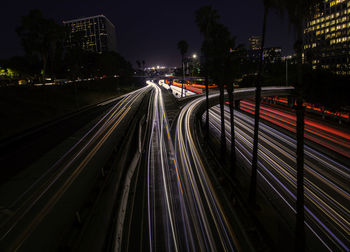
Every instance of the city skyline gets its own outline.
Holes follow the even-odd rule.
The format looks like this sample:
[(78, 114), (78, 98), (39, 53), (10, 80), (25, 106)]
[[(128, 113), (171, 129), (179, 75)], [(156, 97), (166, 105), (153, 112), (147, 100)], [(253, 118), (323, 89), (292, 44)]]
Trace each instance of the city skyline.
[[(263, 10), (261, 1), (251, 0), (237, 4), (220, 1), (193, 1), (189, 4), (182, 0), (177, 5), (171, 4), (167, 6), (156, 0), (145, 3), (139, 3), (135, 4), (127, 2), (119, 3), (109, 3), (103, 0), (98, 3), (90, 1), (84, 2), (76, 1), (72, 3), (64, 2), (47, 4), (40, 0), (30, 4), (24, 3), (18, 7), (15, 3), (6, 4), (4, 11), (5, 15), (0, 18), (8, 23), (4, 31), (7, 35), (7, 39), (1, 42), (0, 59), (23, 54), (15, 28), (19, 25), (20, 17), (26, 15), (31, 9), (40, 8), (46, 18), (53, 18), (60, 23), (64, 20), (74, 19), (103, 14), (108, 17), (116, 27), (118, 40), (117, 46), (118, 52), (133, 64), (138, 60), (145, 60), (147, 66), (156, 65), (176, 66), (180, 60), (176, 46), (178, 38), (187, 40), (189, 44), (189, 53), (200, 53), (200, 48), (202, 37), (199, 33), (194, 20), (194, 11), (206, 4), (212, 4), (221, 16), (222, 22), (227, 25), (233, 35), (237, 36), (237, 43), (244, 43), (248, 48), (248, 38), (253, 35), (260, 35)], [(294, 35), (286, 21), (272, 13), (268, 19), (267, 46), (281, 46), (285, 55), (293, 52)]]

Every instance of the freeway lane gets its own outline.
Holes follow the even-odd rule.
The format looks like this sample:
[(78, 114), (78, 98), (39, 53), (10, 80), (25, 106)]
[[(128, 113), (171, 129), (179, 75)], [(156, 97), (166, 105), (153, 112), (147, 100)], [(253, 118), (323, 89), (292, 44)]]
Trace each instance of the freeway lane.
[(180, 205), (180, 188), (176, 176), (176, 164), (174, 158), (174, 151), (164, 107), (164, 104), (160, 88), (152, 82), (148, 82), (154, 89), (154, 93), (153, 116), (151, 133), (148, 150), (147, 181), (147, 192), (149, 239), (150, 251), (183, 251), (186, 247), (186, 229), (184, 225), (182, 213)]
[[(145, 200), (139, 200), (144, 203), (141, 208), (147, 209), (147, 214), (141, 222), (141, 228), (135, 220), (140, 218), (136, 212), (132, 213), (131, 219), (134, 224), (129, 237), (143, 237), (147, 234), (138, 234), (144, 231), (142, 223), (147, 223), (147, 230), (148, 242), (145, 241), (141, 243), (148, 246), (148, 251), (212, 251), (221, 246), (212, 238), (217, 235), (212, 233), (209, 220), (201, 220), (205, 214), (199, 211), (206, 211), (202, 205), (197, 211), (192, 199), (186, 196), (191, 194), (195, 191), (188, 191), (180, 177), (181, 168), (176, 159), (174, 147), (166, 114), (164, 101), (161, 89), (151, 81), (146, 83), (153, 88), (150, 107), (148, 111), (152, 113), (150, 124), (149, 144), (145, 156), (146, 182), (144, 186), (146, 193), (144, 196)], [(132, 241), (127, 238), (121, 243), (128, 243)], [(225, 251), (232, 251), (232, 247), (228, 247)], [(206, 229), (201, 228), (204, 222)], [(145, 250), (141, 246), (138, 250)], [(140, 187), (143, 183), (140, 180)], [(142, 193), (143, 189), (138, 192)], [(209, 236), (210, 240), (206, 237)]]
[[(120, 130), (121, 124), (125, 125), (127, 119), (131, 117), (145, 95), (150, 91), (150, 87), (145, 87), (126, 95), (119, 101), (101, 118), (90, 127), (86, 133), (82, 134), (71, 147), (41, 174), (36, 174), (34, 164), (32, 175), (29, 170), (20, 175), (21, 179), (16, 181), (15, 179), (4, 185), (0, 188), (0, 205), (7, 210), (1, 212), (0, 241), (0, 247), (2, 251), (10, 251), (29, 248), (41, 251), (57, 246), (59, 235), (64, 227), (74, 220), (75, 211), (88, 195), (91, 187), (104, 164), (108, 159), (114, 148), (116, 132)], [(23, 183), (23, 176), (31, 183), (26, 183), (27, 187), (19, 191), (18, 189)], [(40, 243), (35, 242), (40, 239)]]
[(164, 80), (160, 80), (158, 84), (164, 88), (168, 90), (171, 89), (172, 92), (175, 97), (180, 98), (181, 98), (181, 91), (183, 96), (183, 97), (195, 95), (197, 93), (195, 93), (184, 88), (182, 91), (182, 88), (178, 87), (174, 85), (170, 85), (170, 86), (165, 83)]
[(230, 226), (229, 222), (225, 217), (223, 210), (215, 193), (198, 151), (190, 129), (190, 116), (198, 101), (195, 100), (184, 107), (180, 113), (177, 124), (176, 133), (176, 159), (179, 164), (180, 176), (180, 182), (183, 186), (185, 202), (191, 218), (195, 224), (194, 226), (199, 242), (204, 247), (200, 247), (201, 251), (232, 251), (240, 248), (238, 241)]
[[(143, 128), (145, 141), (145, 147), (139, 160), (140, 168), (139, 176), (135, 183), (138, 183), (135, 188), (136, 192), (135, 200), (131, 200), (126, 209), (128, 223), (124, 223), (117, 222), (121, 233), (123, 233), (122, 238), (116, 237), (115, 242), (114, 251), (121, 251), (125, 250), (132, 251), (193, 251), (195, 247), (190, 243), (186, 224), (188, 221), (181, 204), (181, 188), (178, 182), (174, 153), (174, 149), (172, 141), (162, 93), (161, 88), (151, 81), (147, 81), (148, 87), (152, 90), (148, 106), (148, 112), (146, 122)], [(139, 242), (134, 242), (137, 236)]]
[[(322, 124), (321, 122), (311, 119), (306, 116), (305, 121), (305, 137), (310, 140), (315, 142), (332, 150), (339, 153), (348, 158), (350, 158), (350, 135), (349, 133), (331, 126)], [(288, 110), (281, 107), (272, 106), (265, 104), (261, 104), (261, 117), (292, 132), (296, 133), (296, 117), (293, 111)], [(254, 114), (255, 104), (250, 101), (241, 101), (241, 109), (249, 113)]]
[[(348, 251), (350, 242), (350, 208), (349, 204), (350, 200), (350, 190), (349, 186), (350, 176), (348, 167), (332, 159), (332, 157), (323, 154), (312, 148), (305, 146), (305, 188), (306, 204), (305, 208), (306, 216), (306, 225), (327, 249)], [(296, 188), (295, 155), (296, 141), (292, 138), (273, 128), (272, 128), (261, 122), (259, 138), (259, 174), (262, 179), (266, 181), (281, 198), (290, 209), (294, 212)], [(235, 113), (236, 145), (237, 151), (246, 161), (248, 165), (247, 170), (249, 171), (252, 149), (253, 123), (253, 119), (246, 115), (236, 111)], [(219, 139), (220, 135), (220, 117), (219, 106), (211, 108), (210, 115), (211, 132)], [(229, 114), (227, 106), (225, 113), (226, 131), (227, 140), (230, 141)]]
[(240, 250), (242, 241), (239, 242), (230, 225), (230, 221), (225, 215), (208, 176), (205, 171), (191, 134), (188, 134), (190, 125), (189, 121), (192, 103), (184, 107), (179, 116), (177, 124), (175, 140), (175, 151), (171, 139), (160, 88), (154, 84), (149, 82), (155, 89), (154, 96), (152, 130), (149, 143), (147, 172), (148, 170), (147, 188), (149, 239), (150, 251), (229, 251)]
[[(190, 102), (183, 107), (178, 117), (175, 136), (175, 158), (179, 175), (178, 177), (183, 193), (183, 204), (184, 212), (187, 213), (192, 224), (187, 226), (192, 227), (192, 237), (199, 246), (197, 250), (204, 251), (249, 251), (253, 250), (252, 246), (243, 226), (236, 213), (231, 213), (229, 219), (217, 193), (214, 189), (213, 183), (206, 169), (203, 155), (196, 138), (196, 134), (193, 130), (196, 115), (203, 105), (205, 100), (203, 96)], [(287, 87), (270, 87), (262, 89), (264, 94), (283, 93), (288, 93), (293, 88)], [(236, 95), (241, 97), (253, 95), (255, 89), (251, 88), (234, 90)], [(209, 96), (211, 104), (218, 99), (218, 93)], [(234, 232), (232, 226), (235, 226)]]

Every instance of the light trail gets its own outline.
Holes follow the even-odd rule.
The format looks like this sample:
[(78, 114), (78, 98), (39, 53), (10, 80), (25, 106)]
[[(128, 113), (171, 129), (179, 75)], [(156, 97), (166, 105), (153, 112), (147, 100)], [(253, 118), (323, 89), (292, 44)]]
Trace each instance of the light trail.
[(152, 82), (147, 82), (153, 89), (153, 118), (148, 151), (147, 183), (148, 207), (148, 217), (149, 237), (150, 251), (181, 251), (185, 250), (190, 251), (190, 244), (191, 240), (188, 236), (188, 232), (185, 223), (187, 218), (181, 206), (182, 188), (178, 176), (172, 141), (169, 132), (169, 127), (165, 113), (164, 104), (160, 88)]
[[(315, 121), (306, 117), (305, 120), (305, 137), (319, 144), (337, 152), (345, 156), (346, 157), (350, 158), (350, 133), (346, 132), (324, 124)], [(290, 131), (296, 133), (296, 116), (286, 109), (283, 109), (279, 107), (274, 107), (267, 105), (261, 105), (261, 117)], [(254, 114), (254, 110), (255, 106), (253, 102), (247, 101), (241, 101), (241, 109), (249, 113)]]
[[(30, 186), (19, 195), (13, 198), (9, 205), (13, 210), (13, 214), (7, 219), (1, 223), (0, 241), (2, 242), (10, 235), (16, 237), (8, 244), (9, 250), (16, 250), (20, 248), (25, 241), (59, 201), (81, 173), (82, 173), (89, 162), (94, 158), (101, 148), (111, 136), (118, 126), (141, 96), (150, 90), (148, 86), (126, 95), (115, 105), (94, 125), (64, 154), (50, 167)], [(26, 221), (26, 216), (31, 213), (31, 219)], [(37, 208), (40, 204), (40, 209), (36, 209), (35, 213), (32, 212), (33, 208)]]
[(182, 109), (178, 118), (175, 137), (175, 151), (171, 140), (163, 102), (161, 92), (158, 86), (152, 83), (147, 83), (154, 86), (153, 119), (152, 130), (148, 152), (147, 184), (149, 236), (150, 250), (207, 251), (232, 251), (241, 249), (241, 244), (232, 229), (221, 205), (206, 171), (190, 129), (191, 125), (191, 119), (194, 114), (194, 109), (199, 103), (193, 102), (187, 105)]
[(176, 160), (178, 160), (179, 167), (181, 167), (180, 178), (184, 186), (185, 204), (193, 220), (198, 224), (194, 226), (197, 239), (206, 247), (201, 247), (201, 250), (218, 251), (232, 251), (240, 248), (239, 243), (226, 218), (217, 196), (214, 192), (214, 190), (208, 175), (205, 170), (190, 129), (191, 123), (191, 117), (194, 109), (198, 104), (198, 99), (184, 107), (180, 113), (177, 124), (175, 142), (176, 140)]
[[(174, 85), (170, 85), (170, 86), (163, 81), (165, 80), (160, 80), (158, 84), (168, 90), (171, 89), (174, 96), (178, 98), (182, 97), (181, 96), (181, 94), (182, 88), (178, 86)], [(197, 94), (196, 93), (186, 89), (185, 87), (182, 92), (184, 97), (189, 96)]]
[[(305, 208), (307, 215), (306, 225), (312, 230), (325, 246), (349, 251), (350, 224), (350, 215), (349, 204), (350, 200), (349, 191), (350, 193), (349, 184), (349, 168), (342, 165), (316, 150), (305, 145), (305, 188), (306, 204)], [(294, 205), (296, 198), (296, 186), (295, 155), (296, 141), (290, 137), (262, 123), (260, 127), (259, 142), (259, 173), (278, 194), (289, 207), (295, 212)], [(237, 151), (250, 163), (252, 148), (253, 124), (255, 120), (237, 111), (235, 113), (236, 145)], [(210, 115), (210, 122), (213, 133), (218, 137), (220, 136), (220, 112), (218, 106), (211, 108)], [(225, 111), (226, 135), (229, 142), (230, 140), (229, 112), (227, 107)], [(322, 231), (316, 232), (315, 228)]]
[[(233, 212), (230, 220), (227, 219), (218, 196), (215, 191), (210, 178), (205, 168), (200, 152), (198, 148), (199, 144), (194, 137), (193, 131), (194, 119), (197, 113), (196, 109), (205, 101), (205, 97), (201, 97), (185, 105), (179, 114), (176, 127), (175, 140), (175, 151), (179, 174), (179, 179), (183, 189), (183, 206), (190, 217), (193, 224), (193, 236), (198, 242), (199, 246), (197, 250), (204, 251), (227, 251), (242, 250), (244, 246), (245, 249), (252, 250), (252, 249), (239, 218)], [(263, 89), (263, 92), (283, 92), (293, 89), (289, 87), (268, 87)], [(235, 90), (235, 94), (254, 92), (255, 88), (244, 88)], [(238, 239), (237, 233), (233, 231), (231, 225), (233, 223), (240, 228), (239, 233), (241, 239)], [(209, 96), (209, 99), (214, 99), (218, 97), (217, 93)]]

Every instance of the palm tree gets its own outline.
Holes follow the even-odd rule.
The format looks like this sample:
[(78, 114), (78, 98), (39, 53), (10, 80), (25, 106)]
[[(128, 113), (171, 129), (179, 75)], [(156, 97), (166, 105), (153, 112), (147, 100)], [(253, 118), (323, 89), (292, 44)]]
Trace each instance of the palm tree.
[[(203, 35), (205, 40), (209, 40), (210, 38), (210, 33), (212, 29), (212, 28), (218, 21), (220, 17), (216, 10), (213, 9), (212, 6), (203, 6), (195, 12), (195, 17), (196, 23), (200, 31)], [(204, 57), (203, 68), (205, 76), (206, 96), (206, 120), (205, 124), (206, 134), (206, 138), (208, 141), (209, 137), (209, 85), (208, 70), (206, 64), (205, 59)]]
[(142, 60), (142, 64), (143, 72), (145, 71), (145, 60)]
[(138, 59), (136, 62), (136, 63), (139, 70), (141, 70), (141, 63)]
[(235, 77), (241, 74), (240, 72), (239, 65), (241, 60), (244, 56), (243, 49), (243, 45), (239, 45), (236, 47), (235, 43), (236, 37), (232, 38), (232, 46), (230, 49), (230, 57), (228, 58), (229, 62), (225, 65), (228, 67), (227, 72), (231, 73), (231, 75), (228, 79), (227, 85), (227, 89), (229, 100), (230, 119), (231, 133), (230, 159), (230, 161), (231, 173), (233, 177), (235, 176), (236, 162), (235, 140), (235, 136), (234, 113), (234, 84), (232, 81), (232, 77)]
[(304, 113), (302, 89), (302, 63), (303, 41), (303, 32), (305, 21), (316, 14), (319, 5), (323, 4), (324, 0), (286, 0), (284, 4), (288, 14), (290, 23), (294, 28), (296, 39), (294, 46), (297, 56), (297, 79), (295, 87), (296, 93), (296, 107), (295, 107), (297, 119), (297, 131), (296, 135), (297, 139), (297, 148), (296, 152), (297, 158), (297, 193), (296, 210), (297, 214), (296, 219), (296, 240), (295, 251), (304, 251), (305, 247), (304, 212)]
[(224, 165), (226, 161), (226, 151), (225, 120), (225, 84), (226, 84), (232, 81), (231, 75), (232, 73), (230, 67), (229, 69), (230, 48), (232, 48), (232, 42), (233, 40), (229, 31), (227, 27), (220, 23), (217, 23), (212, 26), (209, 36), (209, 39), (203, 41), (202, 48), (202, 53), (205, 58), (205, 62), (206, 68), (208, 74), (214, 82), (218, 84), (219, 88), (219, 98), (221, 121), (221, 129), (220, 146), (221, 160)]
[(253, 149), (252, 166), (250, 187), (249, 194), (249, 202), (253, 205), (255, 205), (256, 199), (257, 181), (258, 145), (259, 132), (260, 110), (261, 96), (262, 74), (264, 65), (263, 59), (263, 55), (265, 43), (266, 27), (268, 13), (271, 8), (277, 8), (281, 10), (279, 0), (263, 0), (264, 6), (264, 15), (263, 17), (261, 43), (259, 57), (259, 61), (257, 78), (256, 82), (255, 103), (255, 110), (254, 119), (255, 123), (254, 126)]
[(234, 176), (235, 170), (236, 157), (235, 148), (235, 144), (234, 117), (234, 104), (233, 106), (234, 100), (234, 89), (232, 79), (231, 81), (227, 83), (227, 89), (229, 100), (230, 121), (231, 131), (230, 130), (231, 135), (230, 155), (230, 163), (232, 176)]
[(51, 74), (53, 79), (57, 78), (56, 77), (55, 61), (62, 55), (63, 49), (63, 42), (65, 35), (65, 28), (55, 23), (54, 20), (49, 20), (48, 26), (49, 34), (48, 38), (49, 42), (48, 49), (49, 47), (49, 53), (48, 53), (50, 61), (51, 67)]
[(39, 10), (31, 10), (28, 15), (22, 17), (20, 26), (15, 30), (21, 39), (21, 43), (24, 49), (27, 54), (31, 55), (35, 54), (40, 56), (42, 63), (42, 73), (43, 81), (45, 81), (46, 74), (49, 57), (53, 60), (56, 51), (56, 47), (59, 41), (63, 41), (64, 37), (64, 28), (60, 25), (56, 24), (53, 19), (48, 19), (44, 18), (42, 12)]
[(182, 40), (178, 42), (177, 47), (179, 50), (181, 55), (182, 69), (182, 84), (181, 97), (183, 97), (183, 92), (185, 75), (184, 68), (184, 62), (185, 54), (187, 53), (188, 47), (188, 43), (184, 40)]

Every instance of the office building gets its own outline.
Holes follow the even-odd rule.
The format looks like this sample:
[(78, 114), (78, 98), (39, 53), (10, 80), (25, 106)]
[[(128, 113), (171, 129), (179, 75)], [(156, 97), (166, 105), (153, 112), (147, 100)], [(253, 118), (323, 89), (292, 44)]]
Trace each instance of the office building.
[(260, 50), (261, 46), (262, 40), (261, 36), (253, 36), (249, 37), (249, 40), (250, 50)]
[(312, 20), (307, 21), (304, 33), (304, 57), (305, 63), (312, 64), (313, 69), (320, 68), (327, 69), (337, 74), (346, 75), (350, 75), (350, 0), (325, 0), (323, 4), (317, 7), (317, 13)]
[(67, 34), (66, 43), (67, 48), (71, 47), (75, 44), (78, 44), (85, 50), (101, 53), (105, 51), (116, 51), (116, 35), (115, 26), (103, 15), (94, 16), (66, 21), (63, 21), (63, 24), (69, 29), (69, 34)]

